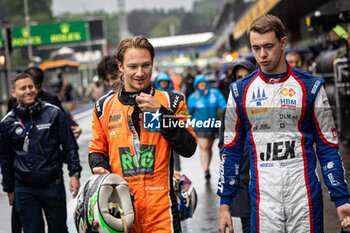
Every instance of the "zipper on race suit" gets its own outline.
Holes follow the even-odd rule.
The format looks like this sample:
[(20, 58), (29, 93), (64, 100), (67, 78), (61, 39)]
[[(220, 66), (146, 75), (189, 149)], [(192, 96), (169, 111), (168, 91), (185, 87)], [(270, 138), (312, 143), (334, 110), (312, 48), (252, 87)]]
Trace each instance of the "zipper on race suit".
[[(127, 121), (130, 132), (131, 130), (132, 135), (133, 145), (135, 153), (135, 154), (137, 157), (137, 164), (139, 160), (139, 155), (140, 147), (139, 138), (136, 130), (133, 124), (131, 115), (128, 114)], [(127, 113), (129, 113), (129, 110), (130, 106), (128, 106), (127, 111)]]

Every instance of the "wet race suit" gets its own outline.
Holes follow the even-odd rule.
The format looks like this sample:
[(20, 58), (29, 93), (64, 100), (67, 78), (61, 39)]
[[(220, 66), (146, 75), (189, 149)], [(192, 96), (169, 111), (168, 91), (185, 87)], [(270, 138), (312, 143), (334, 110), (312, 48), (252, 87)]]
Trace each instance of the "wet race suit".
[(287, 72), (278, 76), (270, 76), (263, 73), (260, 69), (231, 85), (225, 121), (224, 149), (217, 192), (221, 199), (221, 204), (230, 205), (232, 197), (236, 195), (239, 181), (239, 173), (243, 157), (245, 140), (247, 140), (250, 154), (250, 183), (249, 190), (251, 198), (251, 232), (323, 232), (323, 204), (320, 178), (317, 172), (317, 160), (319, 160), (325, 183), (328, 187), (330, 196), (336, 207), (348, 202), (349, 195), (344, 175), (343, 165), (338, 150), (338, 140), (330, 106), (323, 85), (324, 81), (289, 65)]
[[(172, 150), (186, 157), (192, 156), (196, 150), (197, 140), (192, 128), (170, 127), (165, 128), (162, 124), (160, 129), (149, 128), (145, 120), (153, 118), (150, 112), (141, 112), (137, 105), (135, 98), (141, 93), (128, 93), (123, 90), (115, 94), (106, 95), (96, 102), (93, 114), (93, 132), (90, 147), (89, 161), (91, 169), (95, 167), (102, 167), (121, 176), (128, 182), (130, 191), (134, 196), (135, 222), (131, 233), (164, 232), (181, 232), (180, 219), (173, 183), (173, 161)], [(148, 87), (143, 92), (154, 96), (162, 105), (160, 110), (161, 118), (176, 125), (179, 120), (185, 120), (188, 115), (188, 111), (182, 96), (172, 93), (156, 90), (152, 87)]]

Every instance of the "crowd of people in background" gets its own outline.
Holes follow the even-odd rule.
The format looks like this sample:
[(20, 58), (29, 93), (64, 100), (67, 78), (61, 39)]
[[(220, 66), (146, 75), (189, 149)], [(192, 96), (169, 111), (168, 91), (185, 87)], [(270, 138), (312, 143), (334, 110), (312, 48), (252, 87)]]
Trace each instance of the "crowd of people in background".
[[(116, 172), (126, 180), (135, 198), (134, 205), (135, 216), (134, 232), (180, 232), (181, 228), (177, 214), (173, 190), (168, 184), (174, 179), (179, 180), (181, 175), (180, 156), (189, 157), (193, 155), (198, 145), (203, 178), (207, 182), (211, 179), (210, 164), (213, 154), (213, 146), (219, 147), (222, 170), (219, 182), (218, 194), (221, 200), (219, 230), (224, 233), (227, 227), (232, 233), (232, 216), (240, 217), (244, 233), (270, 229), (277, 230), (287, 222), (292, 224), (283, 229), (298, 231), (309, 230), (310, 226), (298, 225), (296, 221), (303, 220), (322, 233), (323, 226), (313, 225), (313, 221), (322, 223), (321, 198), (314, 201), (315, 206), (311, 206), (310, 190), (299, 182), (300, 187), (293, 191), (306, 190), (305, 198), (278, 201), (291, 213), (301, 203), (308, 206), (300, 217), (299, 212), (287, 216), (278, 211), (277, 202), (270, 204), (268, 198), (279, 197), (281, 190), (269, 190), (267, 179), (274, 179), (272, 174), (266, 171), (257, 175), (252, 173), (258, 164), (263, 168), (276, 166), (271, 163), (256, 162), (253, 156), (257, 146), (261, 150), (261, 143), (265, 143), (266, 138), (261, 138), (257, 132), (268, 130), (274, 123), (251, 124), (254, 114), (264, 114), (270, 111), (267, 107), (256, 112), (247, 106), (260, 106), (263, 101), (274, 98), (268, 88), (283, 82), (292, 74), (296, 81), (278, 93), (290, 97), (296, 95), (295, 90), (304, 90), (311, 99), (307, 103), (305, 120), (310, 120), (310, 113), (315, 112), (310, 124), (313, 131), (294, 124), (297, 129), (303, 130), (302, 140), (298, 135), (291, 135), (297, 140), (305, 141), (305, 135), (330, 152), (337, 166), (334, 170), (331, 161), (318, 149), (321, 164), (338, 176), (334, 179), (325, 173), (331, 196), (335, 201), (342, 226), (349, 226), (350, 206), (347, 200), (349, 196), (343, 174), (342, 163), (338, 153), (336, 139), (329, 134), (321, 135), (326, 126), (333, 127), (331, 115), (312, 108), (312, 103), (322, 107), (327, 101), (321, 81), (305, 72), (302, 56), (296, 52), (284, 53), (287, 42), (281, 21), (273, 16), (266, 15), (253, 22), (248, 34), (257, 64), (242, 58), (215, 68), (208, 65), (201, 70), (197, 67), (187, 67), (181, 75), (158, 68), (152, 74), (155, 51), (147, 39), (141, 36), (123, 39), (115, 56), (104, 56), (97, 66), (97, 74), (87, 95), (94, 101), (92, 136), (89, 148), (89, 163), (92, 173), (102, 175)], [(12, 79), (12, 99), (9, 103), (9, 111), (0, 124), (1, 148), (0, 157), (4, 191), (8, 193), (9, 203), (15, 205), (25, 232), (42, 232), (44, 228), (43, 209), (50, 232), (66, 232), (65, 192), (54, 192), (57, 188), (64, 190), (62, 175), (62, 164), (67, 162), (70, 176), (70, 187), (73, 197), (77, 195), (80, 185), (79, 181), (81, 169), (76, 140), (83, 131), (68, 112), (64, 110), (59, 99), (41, 88), (44, 73), (38, 68), (32, 67)], [(159, 112), (170, 121), (185, 121), (187, 117), (205, 123), (182, 129), (177, 123), (173, 128), (160, 128), (159, 132), (147, 129), (141, 117), (144, 112)], [(295, 141), (281, 142), (269, 134), (276, 142), (265, 150), (260, 152), (261, 160), (269, 160), (272, 152), (273, 159), (279, 160), (280, 146), (287, 144), (286, 156), (302, 155), (296, 149)], [(147, 150), (158, 155), (151, 166), (145, 166), (145, 160), (136, 161)], [(315, 174), (309, 174), (309, 180), (313, 186), (312, 195), (319, 197), (320, 193)], [(135, 156), (129, 167), (122, 165), (120, 157), (126, 155)], [(257, 184), (262, 179), (260, 189), (263, 193), (256, 193), (259, 188), (251, 186), (250, 192), (248, 186), (252, 178)], [(305, 148), (307, 156), (314, 155), (313, 142)], [(113, 118), (122, 115), (125, 119), (120, 120), (120, 125), (112, 125)], [(252, 220), (251, 216), (264, 219), (266, 226)], [(271, 212), (283, 215), (277, 220), (267, 214)], [(45, 171), (37, 174), (33, 161)], [(119, 137), (113, 127), (117, 128), (128, 137)], [(286, 126), (281, 122), (278, 132), (282, 135)], [(298, 161), (305, 165), (306, 155)], [(280, 163), (280, 168), (292, 165)], [(155, 192), (151, 187), (163, 187)], [(262, 205), (257, 207), (260, 196)], [(247, 91), (249, 95), (250, 100), (245, 99)], [(175, 164), (174, 170), (167, 169)], [(296, 107), (289, 104), (289, 110)], [(297, 117), (304, 117), (302, 112)], [(218, 145), (213, 143), (218, 138)]]
[[(162, 71), (157, 67), (156, 75), (151, 78), (149, 84), (156, 89), (181, 95), (187, 104), (188, 111), (192, 119), (204, 121), (208, 120), (217, 121), (221, 118), (221, 122), (224, 122), (226, 107), (230, 91), (230, 85), (234, 82), (243, 78), (257, 68), (257, 65), (252, 64), (249, 60), (239, 59), (229, 64), (223, 64), (221, 68), (207, 66), (201, 70), (195, 66), (188, 66), (180, 76), (166, 71)], [(117, 56), (112, 55), (108, 55), (103, 57), (97, 66), (97, 74), (93, 79), (92, 85), (86, 92), (86, 96), (91, 96), (94, 102), (109, 97), (113, 95), (121, 90), (125, 81), (124, 76), (118, 65)], [(224, 124), (221, 124), (221, 128), (216, 127), (214, 123), (210, 127), (202, 128), (204, 127), (194, 128), (196, 134), (198, 138), (201, 165), (204, 173), (204, 179), (208, 182), (211, 177), (209, 166), (212, 156), (212, 149), (214, 140), (220, 137), (218, 146), (220, 150), (220, 156), (222, 156), (223, 148), (223, 140)], [(231, 216), (240, 217), (244, 233), (250, 232), (250, 201), (248, 189), (249, 179), (249, 158), (246, 146), (245, 148), (245, 156), (241, 172), (241, 179), (239, 192), (237, 197), (232, 200), (231, 209)], [(42, 84), (44, 77), (43, 71), (37, 67), (31, 67), (24, 71), (32, 77), (37, 93), (37, 97), (56, 106), (65, 114), (74, 135), (77, 139), (82, 131), (69, 112), (63, 108), (61, 102), (57, 96), (42, 89)], [(173, 151), (174, 165), (173, 177), (179, 181), (181, 175), (180, 156), (176, 151)], [(301, 58), (298, 53), (292, 52), (286, 56), (287, 61), (292, 65), (301, 68)], [(14, 97), (9, 101), (8, 108), (8, 112), (18, 105), (18, 100)], [(206, 73), (215, 74), (217, 79), (209, 82)], [(103, 174), (107, 172), (100, 167), (98, 169), (94, 168), (96, 173)], [(28, 228), (27, 223), (23, 222), (25, 228)], [(9, 196), (11, 204), (15, 202)], [(66, 153), (62, 150), (61, 154)]]

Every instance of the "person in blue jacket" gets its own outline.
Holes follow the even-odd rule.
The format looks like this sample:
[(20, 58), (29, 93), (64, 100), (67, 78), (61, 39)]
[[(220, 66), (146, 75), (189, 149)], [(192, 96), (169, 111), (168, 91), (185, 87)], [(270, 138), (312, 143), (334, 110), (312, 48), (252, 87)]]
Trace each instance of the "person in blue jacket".
[(174, 92), (173, 85), (172, 81), (169, 75), (165, 73), (160, 73), (156, 79), (155, 84), (155, 88), (164, 91)]
[(218, 135), (218, 130), (220, 127), (220, 119), (218, 113), (218, 108), (222, 112), (226, 106), (226, 101), (222, 94), (221, 94), (219, 90), (211, 88), (210, 87), (209, 83), (204, 75), (200, 74), (195, 76), (194, 83), (195, 92), (190, 95), (187, 101), (188, 109), (192, 119), (195, 122), (193, 126), (196, 134), (199, 140), (200, 156), (202, 167), (204, 171), (205, 180), (209, 180), (211, 176), (210, 174), (209, 167), (212, 155), (212, 150), (211, 150), (214, 140)]
[(67, 219), (66, 199), (62, 168), (64, 159), (60, 151), (60, 147), (64, 150), (70, 177), (69, 188), (74, 198), (78, 193), (80, 186), (79, 180), (81, 169), (78, 152), (78, 146), (67, 119), (62, 111), (57, 107), (37, 99), (37, 92), (31, 75), (26, 73), (19, 73), (11, 80), (12, 90), (12, 95), (18, 102), (9, 113), (2, 118), (0, 125), (0, 159), (3, 191), (8, 193), (10, 205), (15, 204), (16, 211), (20, 217), (21, 224), (25, 233), (45, 232), (44, 222), (42, 212), (44, 212), (50, 233), (67, 233), (66, 217)]
[(162, 91), (166, 91), (175, 93), (183, 95), (182, 93), (175, 90), (174, 91), (174, 86), (171, 77), (166, 73), (160, 73), (157, 78), (155, 82), (155, 88), (160, 90)]

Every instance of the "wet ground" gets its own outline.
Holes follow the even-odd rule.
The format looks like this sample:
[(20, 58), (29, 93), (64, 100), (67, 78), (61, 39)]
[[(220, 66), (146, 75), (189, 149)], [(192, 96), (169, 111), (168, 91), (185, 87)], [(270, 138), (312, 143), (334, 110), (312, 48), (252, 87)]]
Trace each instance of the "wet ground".
[[(197, 191), (198, 199), (197, 208), (193, 218), (182, 222), (182, 228), (184, 233), (218, 232), (217, 228), (218, 224), (219, 210), (219, 199), (216, 193), (216, 188), (219, 172), (219, 160), (217, 142), (215, 140), (213, 148), (213, 156), (210, 168), (212, 177), (208, 184), (204, 179), (204, 174), (200, 165), (199, 154), (199, 147), (194, 156), (190, 158), (182, 158), (181, 161), (182, 172), (191, 179)], [(87, 158), (88, 152), (87, 148), (89, 144), (91, 135), (91, 126), (92, 118), (90, 112), (86, 112), (88, 113), (77, 116), (79, 125), (83, 128), (83, 133), (78, 140), (80, 157), (83, 168), (81, 180), (81, 186), (90, 178), (91, 172), (88, 165)], [(323, 184), (324, 192), (324, 217), (325, 233), (335, 233), (340, 232), (340, 226), (334, 205), (331, 201)], [(0, 190), (0, 209), (1, 223), (0, 233), (7, 233), (11, 232), (10, 223), (10, 217), (11, 209), (8, 203), (7, 194)], [(67, 222), (70, 233), (76, 232), (72, 216), (73, 211), (76, 203), (76, 199), (72, 199), (68, 191), (68, 185), (66, 185), (67, 196), (68, 218)], [(343, 158), (344, 166), (346, 170), (346, 179), (350, 182), (350, 146), (342, 143), (340, 149)], [(235, 233), (241, 233), (240, 222), (238, 218), (234, 218), (234, 223)], [(68, 181), (67, 168), (64, 166), (65, 178), (66, 184)]]

